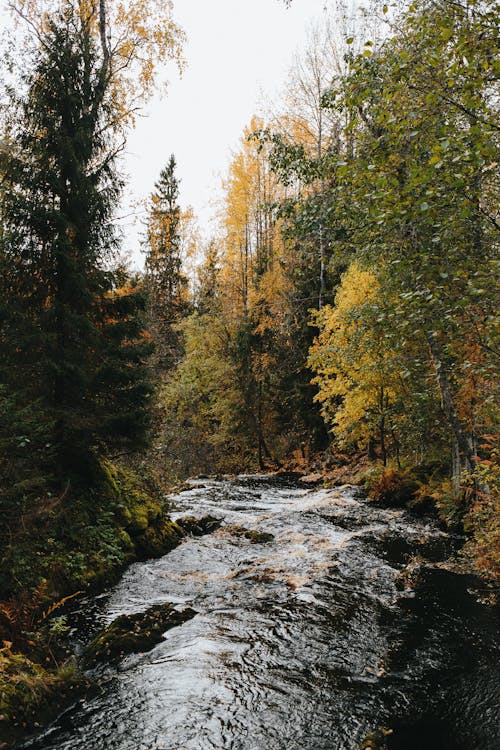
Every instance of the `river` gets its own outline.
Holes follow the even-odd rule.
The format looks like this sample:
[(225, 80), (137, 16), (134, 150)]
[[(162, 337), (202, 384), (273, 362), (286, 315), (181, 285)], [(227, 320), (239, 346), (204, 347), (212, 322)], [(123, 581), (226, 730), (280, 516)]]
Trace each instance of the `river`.
[[(234, 479), (193, 481), (189, 489), (172, 498), (174, 516), (211, 514), (223, 520), (223, 527), (209, 535), (187, 539), (171, 553), (157, 560), (133, 564), (115, 587), (102, 596), (87, 599), (73, 615), (74, 639), (80, 643), (119, 615), (135, 613), (164, 602), (190, 606), (198, 613), (193, 619), (167, 632), (163, 641), (147, 653), (128, 655), (116, 666), (107, 665), (94, 671), (98, 687), (70, 708), (48, 729), (22, 746), (34, 750), (356, 750), (367, 735), (381, 726), (393, 731), (386, 736), (389, 750), (495, 750), (500, 747), (497, 710), (499, 681), (497, 627), (491, 607), (479, 603), (474, 579), (444, 571), (430, 564), (448, 557), (453, 540), (431, 520), (414, 518), (404, 511), (374, 507), (352, 488), (324, 489), (285, 479), (247, 476)], [(236, 532), (238, 527), (269, 532), (275, 540), (256, 544)]]

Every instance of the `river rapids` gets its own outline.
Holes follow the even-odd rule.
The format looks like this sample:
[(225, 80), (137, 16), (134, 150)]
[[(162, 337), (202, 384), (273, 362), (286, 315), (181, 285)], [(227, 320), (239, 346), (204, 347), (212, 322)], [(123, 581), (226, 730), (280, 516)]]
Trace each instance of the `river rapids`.
[[(75, 643), (81, 644), (119, 615), (136, 613), (166, 601), (197, 611), (195, 618), (166, 632), (163, 641), (147, 653), (127, 655), (118, 665), (104, 665), (93, 671), (97, 687), (65, 712), (47, 730), (22, 745), (28, 750), (356, 750), (370, 733), (385, 728), (387, 750), (495, 750), (500, 747), (497, 710), (499, 678), (497, 628), (491, 608), (477, 602), (474, 579), (449, 573), (433, 564), (448, 557), (453, 542), (433, 521), (414, 518), (404, 511), (374, 507), (353, 488), (324, 489), (277, 477), (246, 476), (233, 479), (192, 481), (190, 489), (172, 497), (173, 517), (210, 514), (224, 521), (220, 529), (203, 537), (187, 537), (179, 547), (161, 559), (133, 564), (114, 588), (99, 597), (89, 597), (72, 616)], [(241, 527), (274, 535), (274, 540), (258, 544), (235, 532)]]

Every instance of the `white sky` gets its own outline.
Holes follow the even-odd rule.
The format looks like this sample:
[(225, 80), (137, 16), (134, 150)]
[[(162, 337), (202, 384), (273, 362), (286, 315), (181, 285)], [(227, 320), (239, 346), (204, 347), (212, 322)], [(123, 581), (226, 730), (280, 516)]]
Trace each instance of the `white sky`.
[[(232, 149), (236, 149), (244, 128), (258, 109), (263, 96), (272, 99), (283, 85), (292, 62), (294, 52), (305, 44), (307, 28), (325, 14), (326, 0), (294, 0), (288, 9), (281, 0), (174, 0), (174, 18), (187, 34), (187, 42), (183, 51), (188, 65), (181, 79), (172, 64), (162, 77), (169, 80), (167, 93), (155, 96), (148, 104), (128, 140), (124, 163), (125, 172), (128, 178), (122, 215), (127, 215), (133, 205), (150, 194), (158, 177), (170, 154), (174, 152), (178, 165), (177, 173), (181, 181), (181, 205), (193, 207), (205, 236), (210, 233), (211, 204), (228, 165)], [(124, 219), (121, 223), (125, 233), (124, 249), (132, 254), (135, 266), (143, 265), (138, 241), (142, 232), (140, 217)], [(0, 24), (5, 23), (7, 0), (0, 0)]]
[[(305, 43), (307, 26), (324, 15), (325, 0), (294, 0), (289, 9), (279, 0), (174, 0), (174, 17), (188, 35), (185, 54), (188, 66), (181, 79), (172, 67), (167, 73), (169, 80), (167, 95), (156, 96), (146, 109), (147, 117), (140, 120), (128, 143), (125, 166), (129, 176), (132, 198), (143, 198), (151, 192), (158, 177), (170, 154), (174, 153), (177, 160), (177, 174), (181, 180), (180, 197), (182, 207), (193, 206), (205, 236), (210, 233), (210, 218), (213, 213), (213, 200), (229, 162), (232, 149), (236, 149), (244, 128), (257, 111), (262, 96), (273, 97), (284, 83), (295, 51)], [(140, 231), (140, 222), (125, 227), (125, 247), (133, 252), (134, 261), (140, 257), (136, 250)]]

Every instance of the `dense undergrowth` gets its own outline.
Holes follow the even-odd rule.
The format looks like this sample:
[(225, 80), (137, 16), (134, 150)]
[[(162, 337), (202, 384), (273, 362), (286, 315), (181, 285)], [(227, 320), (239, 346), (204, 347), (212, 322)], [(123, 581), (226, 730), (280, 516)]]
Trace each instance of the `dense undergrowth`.
[(366, 473), (362, 481), (371, 500), (396, 507), (405, 507), (414, 512), (434, 514), (447, 530), (461, 533), (464, 537), (464, 544), (459, 558), (471, 571), (475, 571), (491, 582), (500, 580), (500, 488), (497, 474), (488, 473), (489, 484), (487, 493), (477, 488), (477, 474), (464, 484), (457, 496), (445, 465), (434, 465), (400, 469), (388, 467), (375, 467)]
[(167, 504), (142, 466), (133, 470), (101, 460), (93, 489), (80, 493), (70, 492), (64, 498), (38, 500), (36, 514), (24, 520), (2, 555), (1, 591), (9, 593), (0, 605), (0, 730), (13, 739), (18, 731), (35, 727), (73, 696), (85, 683), (66, 640), (66, 611), (72, 600), (90, 590), (98, 590), (110, 584), (131, 561), (164, 554), (177, 545), (185, 532), (167, 516)]

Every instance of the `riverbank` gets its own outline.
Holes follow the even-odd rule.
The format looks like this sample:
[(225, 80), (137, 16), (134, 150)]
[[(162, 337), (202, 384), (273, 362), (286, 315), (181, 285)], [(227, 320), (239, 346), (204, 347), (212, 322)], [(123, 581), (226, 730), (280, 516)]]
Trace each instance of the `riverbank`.
[[(488, 491), (487, 495), (477, 487), (477, 479), (465, 475), (458, 492), (450, 479), (448, 463), (445, 457), (419, 464), (389, 461), (385, 467), (380, 459), (371, 459), (364, 453), (341, 454), (328, 451), (315, 454), (296, 452), (286, 463), (285, 470), (301, 473), (306, 481), (321, 483), (325, 488), (349, 484), (361, 487), (370, 500), (382, 506), (405, 509), (414, 514), (436, 518), (443, 529), (463, 535), (463, 545), (453, 564), (457, 571), (478, 575), (492, 587), (494, 598), (498, 598), (498, 587), (500, 583), (500, 518), (499, 465), (493, 464), (487, 467)], [(477, 472), (481, 477), (481, 469), (478, 465)]]
[[(453, 573), (440, 567), (453, 551), (456, 540), (432, 520), (369, 502), (354, 487), (327, 488), (283, 475), (198, 479), (171, 500), (180, 521), (200, 513), (216, 518), (221, 526), (212, 533), (189, 537), (166, 556), (131, 565), (105, 597), (87, 597), (71, 619), (83, 649), (99, 654), (99, 689), (78, 702), (29, 744), (30, 750), (136, 750), (140, 747), (218, 749), (231, 743), (245, 750), (258, 746), (282, 750), (354, 750), (387, 727), (387, 750), (417, 750), (412, 738), (425, 738), (428, 750), (450, 750), (458, 747), (493, 750), (493, 715), (484, 707), (493, 706), (491, 658), (495, 634), (491, 608), (477, 604), (479, 579)], [(169, 618), (173, 608), (183, 620), (158, 641), (151, 624), (157, 616)], [(261, 543), (245, 532), (259, 532)]]
[[(54, 579), (45, 583), (45, 592), (38, 592), (39, 601), (31, 605), (29, 616), (35, 627), (28, 637), (22, 631), (29, 632), (27, 622), (17, 622), (17, 638), (12, 629), (3, 640), (3, 647), (0, 653), (2, 664), (0, 716), (0, 728), (10, 744), (18, 738), (51, 720), (62, 709), (65, 700), (72, 702), (76, 694), (87, 689), (86, 679), (79, 670), (66, 640), (66, 612), (77, 585), (81, 591), (98, 593), (109, 587), (132, 562), (157, 558), (176, 548), (188, 534), (197, 536), (217, 529), (220, 523), (211, 518), (206, 524), (193, 517), (176, 522), (170, 518), (168, 496), (164, 493), (161, 503), (151, 497), (132, 474), (108, 465), (106, 469), (106, 496), (114, 510), (114, 532), (123, 543), (124, 556), (107, 557), (107, 564), (96, 568), (89, 563), (72, 585), (56, 591)], [(412, 472), (385, 468), (362, 457), (338, 460), (338, 464), (332, 467), (328, 456), (316, 456), (307, 463), (291, 464), (278, 472), (270, 472), (269, 478), (293, 479), (297, 486), (336, 487), (349, 484), (363, 487), (376, 507), (403, 508), (420, 517), (430, 517), (449, 530), (435, 505), (424, 497), (415, 502), (422, 484)], [(462, 546), (455, 534), (455, 544), (458, 554), (433, 564), (456, 574), (470, 574), (474, 572), (469, 556), (460, 553), (457, 549)], [(418, 553), (413, 553), (413, 559), (401, 575), (414, 583), (423, 570)], [(487, 604), (495, 601), (494, 587), (482, 587), (480, 595)], [(234, 534), (255, 542), (252, 533)], [(187, 483), (178, 490), (192, 490), (196, 483)], [(64, 580), (59, 574), (58, 581)]]
[(122, 573), (132, 562), (161, 556), (177, 546), (189, 531), (170, 519), (166, 492), (161, 492), (139, 472), (104, 461), (99, 464), (98, 475), (92, 492), (72, 493), (57, 499), (41, 499), (34, 517), (27, 518), (22, 528), (3, 555), (2, 591), (9, 593), (0, 603), (0, 746), (9, 747), (19, 737), (49, 722), (62, 708), (87, 687), (87, 680), (80, 671), (67, 640), (67, 611), (74, 599), (84, 594), (101, 592), (117, 581)]

